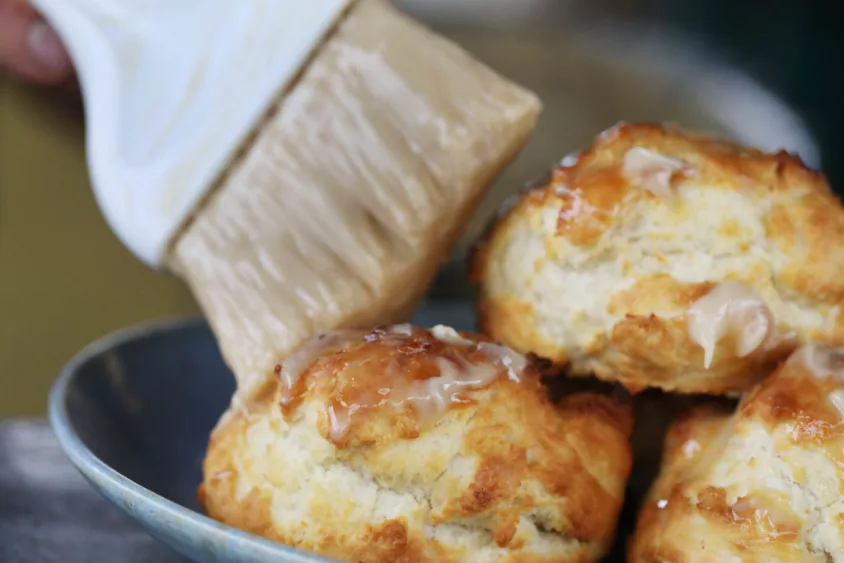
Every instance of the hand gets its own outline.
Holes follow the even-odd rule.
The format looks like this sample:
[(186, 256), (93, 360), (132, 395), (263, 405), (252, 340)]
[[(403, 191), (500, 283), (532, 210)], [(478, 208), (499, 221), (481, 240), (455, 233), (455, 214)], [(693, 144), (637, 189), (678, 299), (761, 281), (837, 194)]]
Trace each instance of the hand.
[(24, 0), (0, 0), (0, 71), (7, 71), (26, 80), (41, 84), (58, 84), (63, 82), (72, 74), (72, 63), (58, 36), (31, 6)]

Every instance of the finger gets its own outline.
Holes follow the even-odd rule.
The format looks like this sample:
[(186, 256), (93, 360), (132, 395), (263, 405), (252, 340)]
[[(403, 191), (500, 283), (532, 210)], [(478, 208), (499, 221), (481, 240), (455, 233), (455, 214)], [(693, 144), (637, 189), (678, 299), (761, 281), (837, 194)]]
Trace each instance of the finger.
[(72, 69), (71, 61), (58, 36), (34, 10), (20, 0), (0, 0), (0, 67), (29, 80), (41, 83), (58, 83), (67, 78)]

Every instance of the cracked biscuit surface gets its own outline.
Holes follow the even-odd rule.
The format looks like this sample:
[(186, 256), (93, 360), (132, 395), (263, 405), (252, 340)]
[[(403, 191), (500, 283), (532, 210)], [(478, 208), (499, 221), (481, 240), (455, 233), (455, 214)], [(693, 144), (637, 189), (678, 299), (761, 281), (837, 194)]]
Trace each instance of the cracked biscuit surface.
[(797, 157), (785, 153), (769, 154), (674, 128), (647, 124), (621, 124), (601, 134), (584, 153), (566, 158), (548, 179), (521, 194), (491, 227), (472, 255), (471, 272), (479, 293), (480, 330), (524, 353), (533, 352), (579, 374), (594, 374), (603, 379), (621, 382), (634, 393), (653, 386), (673, 392), (719, 394), (742, 391), (752, 386), (800, 344), (808, 341), (837, 345), (844, 343), (844, 320), (840, 312), (844, 291), (844, 209), (822, 175), (806, 168)]
[(467, 562), (554, 563), (597, 561), (612, 541), (631, 464), (629, 440), (633, 419), (629, 405), (600, 394), (574, 393), (555, 405), (549, 401), (531, 360), (500, 345), (441, 326), (428, 330), (400, 324), (369, 331), (343, 331), (311, 340), (275, 369), (278, 377), (249, 403), (229, 410), (213, 433), (205, 462), (200, 498), (210, 516), (235, 527), (302, 549), (346, 562)]
[(715, 563), (734, 562), (757, 563), (844, 563), (844, 358), (843, 351), (809, 344), (793, 354), (780, 369), (744, 397), (735, 413), (701, 406), (676, 421), (667, 437), (661, 471), (643, 507), (629, 551), (630, 563)]

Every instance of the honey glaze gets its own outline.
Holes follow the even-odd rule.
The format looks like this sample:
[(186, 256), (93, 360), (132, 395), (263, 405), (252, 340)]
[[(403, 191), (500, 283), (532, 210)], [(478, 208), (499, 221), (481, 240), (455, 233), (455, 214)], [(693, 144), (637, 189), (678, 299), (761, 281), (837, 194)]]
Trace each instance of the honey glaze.
[(797, 538), (801, 528), (801, 523), (791, 511), (782, 507), (778, 507), (777, 503), (765, 502), (753, 497), (741, 497), (729, 508), (733, 522), (743, 525), (751, 526), (764, 540), (781, 541), (793, 540)]
[[(844, 350), (816, 344), (807, 344), (798, 349), (787, 359), (782, 375), (799, 377), (803, 374), (808, 373), (812, 381), (814, 390), (807, 388), (800, 390), (805, 403), (811, 398), (809, 394), (820, 394), (819, 399), (823, 402), (823, 406), (830, 415), (829, 423), (839, 426), (844, 425)], [(835, 434), (841, 435), (840, 428)]]
[(785, 499), (775, 499), (752, 496), (739, 497), (731, 506), (726, 500), (725, 490), (714, 487), (709, 487), (701, 491), (697, 506), (702, 511), (713, 515), (728, 523), (738, 525), (753, 532), (746, 544), (755, 541), (792, 541), (798, 539), (802, 526), (799, 519), (786, 504)]
[(301, 386), (302, 375), (316, 360), (332, 351), (343, 347), (362, 337), (365, 333), (361, 331), (350, 331), (336, 331), (323, 334), (305, 341), (299, 348), (285, 360), (275, 367), (275, 373), (279, 376), (282, 390), (280, 400), (282, 407), (290, 406), (302, 391)]
[(735, 353), (739, 357), (746, 357), (774, 338), (775, 326), (773, 316), (766, 304), (754, 289), (735, 281), (728, 281), (718, 285), (708, 293), (693, 303), (687, 311), (688, 331), (693, 340), (704, 349), (704, 367), (708, 369), (711, 365), (716, 346), (723, 338), (729, 335), (734, 337), (736, 341)]
[(557, 217), (556, 232), (567, 236), (573, 243), (582, 245), (594, 243), (606, 230), (618, 212), (619, 207), (626, 194), (626, 186), (618, 166), (593, 169), (587, 168), (581, 169), (579, 163), (571, 167), (560, 167), (553, 171), (551, 182), (551, 191), (561, 204)]
[(328, 438), (338, 446), (343, 444), (351, 428), (359, 422), (401, 419), (407, 435), (435, 423), (449, 408), (473, 403), (470, 393), (487, 387), (500, 380), (520, 382), (529, 363), (525, 357), (505, 347), (489, 342), (476, 342), (447, 327), (439, 326), (427, 330), (409, 325), (396, 325), (367, 331), (336, 333), (308, 341), (280, 367), (281, 398), (280, 407), (288, 418), (305, 393), (320, 397), (326, 404), (326, 413), (329, 424)]
[(836, 349), (826, 346), (814, 344), (807, 344), (796, 351), (790, 356), (787, 362), (787, 367), (801, 367), (806, 370), (814, 377), (823, 380), (830, 378), (844, 386), (844, 350)]
[(647, 190), (662, 200), (671, 201), (673, 197), (672, 184), (679, 174), (689, 174), (690, 168), (682, 161), (670, 158), (650, 149), (642, 147), (633, 147), (625, 153), (622, 166), (622, 176), (635, 186)]

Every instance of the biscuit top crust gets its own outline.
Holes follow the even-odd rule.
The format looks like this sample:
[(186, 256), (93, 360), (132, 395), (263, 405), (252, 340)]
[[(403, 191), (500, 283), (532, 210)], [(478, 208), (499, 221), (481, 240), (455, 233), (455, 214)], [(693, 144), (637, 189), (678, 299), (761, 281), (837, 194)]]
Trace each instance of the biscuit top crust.
[(329, 423), (328, 439), (340, 448), (348, 444), (358, 430), (368, 433), (377, 429), (380, 434), (412, 437), (425, 428), (435, 424), (447, 409), (473, 404), (473, 393), (503, 381), (518, 384), (526, 377), (538, 377), (526, 357), (498, 344), (460, 333), (448, 327), (437, 326), (429, 330), (405, 324), (378, 327), (370, 331), (356, 330), (337, 331), (312, 338), (274, 369), (280, 379), (278, 401), (287, 418), (306, 397), (324, 402)]
[(537, 186), (531, 196), (538, 199), (555, 198), (564, 203), (559, 215), (557, 232), (577, 244), (594, 244), (609, 226), (627, 198), (647, 197), (670, 203), (677, 188), (686, 183), (734, 188), (737, 177), (741, 179), (745, 188), (753, 190), (787, 191), (799, 184), (830, 193), (824, 176), (806, 167), (798, 157), (784, 151), (773, 154), (742, 146), (733, 142), (683, 130), (667, 125), (622, 123), (600, 134), (588, 149), (575, 157), (567, 159), (553, 170), (550, 183)]

